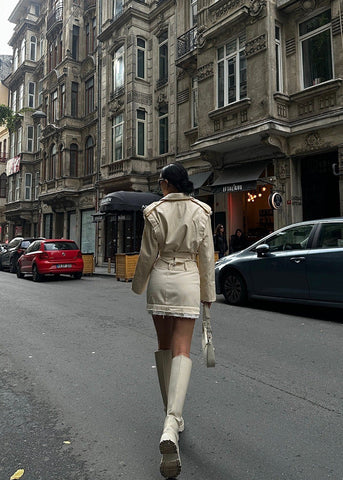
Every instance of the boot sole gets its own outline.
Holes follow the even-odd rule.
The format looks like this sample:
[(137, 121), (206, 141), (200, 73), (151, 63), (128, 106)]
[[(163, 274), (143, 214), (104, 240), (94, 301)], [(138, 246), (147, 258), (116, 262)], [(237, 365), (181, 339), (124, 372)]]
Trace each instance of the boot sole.
[(181, 472), (181, 463), (179, 458), (178, 453), (165, 453), (167, 454), (163, 454), (160, 466), (160, 474), (166, 478), (174, 478), (178, 476)]

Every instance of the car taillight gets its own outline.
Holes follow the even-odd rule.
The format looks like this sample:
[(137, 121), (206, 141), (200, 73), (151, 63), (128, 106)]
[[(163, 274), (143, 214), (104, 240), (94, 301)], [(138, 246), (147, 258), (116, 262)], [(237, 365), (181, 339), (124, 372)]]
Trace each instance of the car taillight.
[(44, 252), (41, 253), (40, 258), (40, 259), (45, 260), (47, 260), (49, 257), (48, 253), (44, 251)]
[(81, 251), (78, 251), (77, 256), (77, 258), (82, 258), (82, 254)]

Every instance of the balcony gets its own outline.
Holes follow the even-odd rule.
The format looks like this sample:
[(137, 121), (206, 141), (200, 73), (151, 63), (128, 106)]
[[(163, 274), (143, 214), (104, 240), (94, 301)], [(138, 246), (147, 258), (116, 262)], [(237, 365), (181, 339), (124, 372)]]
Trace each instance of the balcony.
[(6, 152), (0, 152), (0, 163), (6, 163), (8, 159), (8, 153)]
[(179, 67), (186, 67), (190, 63), (195, 63), (194, 59), (194, 55), (197, 48), (197, 26), (195, 26), (189, 30), (182, 35), (177, 39), (177, 58), (176, 62)]
[(49, 31), (61, 23), (62, 23), (63, 19), (63, 6), (62, 4), (58, 6), (55, 9), (49, 13), (47, 21), (47, 30)]

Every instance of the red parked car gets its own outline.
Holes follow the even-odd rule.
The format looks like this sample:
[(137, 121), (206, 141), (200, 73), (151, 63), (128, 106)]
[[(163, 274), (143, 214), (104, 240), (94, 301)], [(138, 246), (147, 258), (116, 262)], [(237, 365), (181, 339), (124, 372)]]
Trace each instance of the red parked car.
[(19, 258), (18, 263), (17, 274), (18, 278), (23, 278), (25, 274), (31, 274), (35, 282), (40, 281), (46, 275), (51, 275), (69, 274), (77, 279), (81, 279), (83, 268), (83, 261), (81, 252), (77, 245), (73, 240), (59, 239), (49, 239), (45, 240), (37, 240), (30, 244), (25, 253)]

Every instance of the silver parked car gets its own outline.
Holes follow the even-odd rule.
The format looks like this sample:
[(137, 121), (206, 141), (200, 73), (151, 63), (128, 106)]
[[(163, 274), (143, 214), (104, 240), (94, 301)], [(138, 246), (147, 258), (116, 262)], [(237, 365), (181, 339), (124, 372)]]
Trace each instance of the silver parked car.
[(269, 235), (242, 251), (222, 258), (216, 262), (215, 270), (217, 294), (223, 294), (227, 302), (232, 305), (242, 305), (250, 299), (260, 299), (337, 307), (343, 308), (343, 217), (301, 222), (282, 228)]

